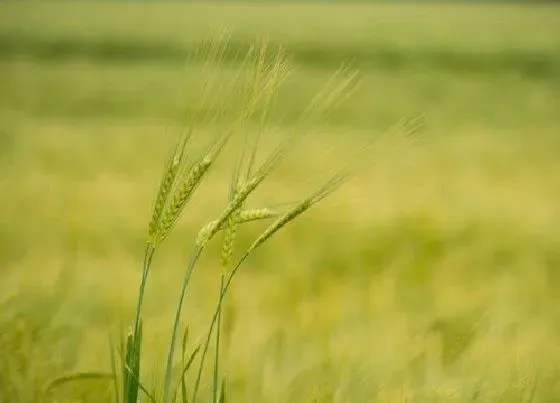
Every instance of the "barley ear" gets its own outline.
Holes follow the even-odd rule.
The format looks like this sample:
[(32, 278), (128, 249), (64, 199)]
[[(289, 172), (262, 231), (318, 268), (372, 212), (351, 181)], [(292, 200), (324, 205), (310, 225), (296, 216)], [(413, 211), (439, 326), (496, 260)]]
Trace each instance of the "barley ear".
[(192, 133), (193, 132), (189, 130), (176, 145), (174, 152), (170, 157), (161, 178), (153, 209), (152, 217), (149, 223), (149, 230), (148, 234), (149, 238), (154, 245), (157, 237), (157, 231), (162, 213), (169, 198), (172, 188), (176, 181), (178, 171), (184, 158), (184, 153), (186, 145)]
[(233, 212), (228, 219), (225, 225), (224, 237), (222, 245), (221, 257), (222, 259), (222, 266), (225, 270), (229, 264), (233, 255), (234, 247), (235, 240), (239, 223), (240, 210), (239, 208)]
[[(240, 224), (273, 218), (279, 216), (280, 213), (274, 210), (267, 208), (260, 208), (256, 209), (241, 210), (238, 217), (238, 223)], [(213, 234), (224, 229), (226, 224), (222, 223), (222, 227), (218, 227), (218, 220), (213, 220), (202, 227), (197, 236), (196, 241), (197, 247), (203, 247), (211, 238)]]
[(215, 233), (220, 230), (218, 220), (213, 220), (201, 228), (198, 233), (195, 243), (196, 246), (201, 249), (208, 243)]
[(169, 233), (173, 225), (175, 224), (181, 213), (206, 174), (212, 163), (212, 158), (208, 155), (192, 166), (186, 177), (180, 184), (171, 201), (162, 216), (157, 234), (156, 244), (161, 243)]
[[(228, 204), (218, 219), (217, 224), (208, 226), (204, 235), (199, 241), (204, 243), (213, 237), (226, 223), (229, 227), (223, 244), (222, 257), (222, 263), (227, 263), (231, 257), (233, 250), (233, 245), (239, 211), (243, 208), (243, 204), (249, 196), (269, 174), (279, 162), (284, 153), (287, 143), (285, 139), (267, 158), (251, 177), (241, 182), (240, 177), (242, 161), (246, 153), (245, 146), (235, 170)], [(241, 122), (255, 112), (258, 105), (263, 99), (266, 107), (271, 100), (273, 95), (287, 75), (286, 63), (284, 55), (280, 50), (271, 66), (265, 66), (264, 59), (264, 53), (261, 53), (255, 76), (259, 85), (262, 79), (262, 86), (255, 84), (252, 91), (249, 91), (250, 95), (246, 108), (239, 118)], [(255, 158), (252, 154), (249, 164), (248, 173)], [(256, 87), (261, 87), (260, 92)]]
[(248, 209), (240, 211), (239, 216), (239, 222), (242, 223), (273, 218), (278, 216), (280, 214), (276, 211), (268, 208), (259, 208), (257, 209)]
[[(242, 208), (241, 204), (230, 216), (226, 221), (221, 253), (222, 267), (224, 270), (230, 262), (233, 255), (234, 245), (238, 225), (239, 215)], [(235, 196), (238, 190), (241, 179), (240, 177), (243, 163), (247, 149), (247, 136), (246, 134), (243, 146), (236, 162), (230, 186), (228, 200), (231, 201)]]
[(281, 216), (267, 228), (261, 234), (248, 249), (246, 253), (248, 255), (255, 249), (264, 243), (278, 231), (310, 208), (336, 190), (344, 183), (348, 176), (345, 172), (340, 174), (336, 175), (319, 189), (308, 197), (303, 200)]
[(278, 163), (279, 163), (284, 151), (285, 145), (281, 144), (268, 157), (251, 178), (242, 184), (217, 220), (215, 225), (207, 227), (208, 231), (206, 236), (209, 241), (222, 227), (236, 210), (240, 208), (252, 192), (259, 186)]

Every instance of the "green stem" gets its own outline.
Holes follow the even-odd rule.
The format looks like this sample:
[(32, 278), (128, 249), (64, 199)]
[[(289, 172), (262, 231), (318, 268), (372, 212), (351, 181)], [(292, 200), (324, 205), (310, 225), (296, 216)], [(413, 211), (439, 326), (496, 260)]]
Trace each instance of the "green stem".
[(146, 288), (147, 280), (155, 248), (151, 242), (147, 242), (145, 251), (136, 309), (135, 317), (133, 326), (134, 330), (127, 341), (126, 354), (124, 358), (123, 373), (123, 394), (125, 402), (132, 401), (136, 401), (137, 391), (137, 384), (139, 378), (140, 372), (141, 327), (141, 311)]
[[(219, 361), (220, 339), (221, 321), (222, 313), (221, 304), (219, 304), (217, 322), (216, 347), (214, 363), (214, 368), (213, 391), (213, 398), (212, 403), (218, 403), (218, 393)], [(220, 277), (220, 296), (224, 286), (224, 274), (222, 273)]]
[(188, 285), (195, 265), (203, 249), (202, 247), (196, 247), (192, 252), (182, 285), (181, 293), (175, 316), (167, 360), (164, 382), (164, 389), (162, 403), (168, 403), (171, 390), (171, 382), (173, 358), (176, 344), (179, 327), (179, 325), (182, 309)]
[(207, 353), (209, 346), (210, 341), (213, 331), (213, 329), (217, 322), (220, 315), (222, 303), (225, 296), (231, 284), (233, 278), (243, 262), (248, 258), (251, 253), (253, 249), (249, 249), (239, 260), (228, 277), (226, 281), (221, 290), (219, 298), (217, 307), (214, 313), (208, 333), (206, 338), (205, 343), (202, 354), (199, 368), (194, 388), (193, 394), (192, 403), (195, 403), (196, 399), (197, 392), (200, 384), (202, 372), (204, 367), (205, 357)]
[(141, 282), (140, 284), (135, 316), (134, 329), (134, 338), (136, 338), (138, 331), (140, 319), (141, 310), (143, 302), (146, 286), (148, 276), (151, 264), (155, 249), (152, 243), (148, 241), (145, 251)]

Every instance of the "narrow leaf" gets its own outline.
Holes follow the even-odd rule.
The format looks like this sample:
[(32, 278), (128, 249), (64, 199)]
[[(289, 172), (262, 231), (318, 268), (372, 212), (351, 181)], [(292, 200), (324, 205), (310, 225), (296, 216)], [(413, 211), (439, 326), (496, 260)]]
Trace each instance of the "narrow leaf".
[(115, 399), (116, 403), (120, 403), (121, 399), (119, 384), (117, 362), (115, 355), (115, 344), (109, 334), (109, 345), (110, 357), (111, 367), (113, 375), (113, 386), (115, 395)]
[(79, 382), (95, 380), (105, 380), (109, 381), (114, 379), (114, 375), (106, 373), (96, 372), (79, 372), (77, 373), (64, 375), (55, 379), (51, 381), (45, 386), (44, 391), (45, 395), (52, 393), (53, 390), (69, 383), (75, 382)]

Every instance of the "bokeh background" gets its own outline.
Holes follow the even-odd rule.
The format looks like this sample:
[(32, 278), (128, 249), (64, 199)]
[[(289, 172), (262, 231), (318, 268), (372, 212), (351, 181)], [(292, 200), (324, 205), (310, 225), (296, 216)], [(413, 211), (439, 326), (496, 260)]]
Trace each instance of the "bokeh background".
[[(376, 152), (351, 182), (272, 240), (244, 265), (228, 300), (224, 363), (231, 402), (402, 402), (407, 401), (560, 402), (560, 69), (560, 6), (554, 2), (473, 2), (305, 1), (216, 2), (108, 1), (2, 1), (0, 12), (0, 402), (35, 402), (45, 398), (40, 390), (49, 379), (74, 370), (109, 371), (108, 334), (128, 325), (135, 302), (149, 215), (162, 167), (190, 107), (188, 95), (197, 88), (199, 65), (187, 62), (189, 53), (224, 26), (231, 32), (231, 56), (263, 37), (286, 48), (295, 69), (280, 91), (270, 128), (277, 134), (288, 133), (311, 98), (345, 61), (359, 71), (362, 86), (318, 127), (314, 136), (278, 169), (258, 197), (265, 203), (278, 203), (306, 193), (336, 167), (353, 158), (352, 150), (405, 116), (425, 116), (423, 137), (412, 146)], [(146, 382), (161, 373), (179, 283), (196, 231), (225, 204), (231, 168), (227, 155), (200, 192), (155, 260), (146, 303)], [(194, 342), (206, 327), (216, 298), (220, 269), (218, 244), (211, 247), (195, 274), (183, 321), (191, 326)], [(61, 401), (105, 401), (107, 384), (91, 381), (55, 397)], [(257, 224), (240, 233), (240, 248), (260, 233)], [(228, 82), (239, 67), (232, 56), (219, 79)], [(200, 136), (223, 128), (204, 125)]]

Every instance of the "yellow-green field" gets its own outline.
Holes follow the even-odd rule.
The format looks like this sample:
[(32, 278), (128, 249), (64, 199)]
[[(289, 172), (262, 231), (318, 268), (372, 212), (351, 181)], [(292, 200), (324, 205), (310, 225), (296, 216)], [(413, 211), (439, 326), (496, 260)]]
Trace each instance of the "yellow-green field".
[[(510, 5), (266, 4), (3, 2), (0, 11), (0, 402), (110, 402), (110, 382), (92, 380), (65, 386), (46, 396), (42, 389), (49, 380), (74, 371), (110, 371), (109, 339), (132, 322), (149, 217), (162, 168), (180, 128), (184, 112), (194, 108), (189, 96), (199, 83), (200, 64), (186, 63), (190, 50), (224, 24), (231, 28), (231, 52), (242, 51), (261, 36), (285, 46), (295, 69), (281, 90), (271, 119), (272, 139), (295, 130), (293, 124), (310, 99), (346, 60), (360, 71), (361, 87), (272, 174), (250, 205), (272, 205), (304, 196), (354, 156), (353, 149), (403, 116), (425, 115), (423, 139), (409, 146), (375, 150), (369, 163), (344, 187), (289, 226), (250, 258), (236, 279), (226, 304), (222, 368), (227, 378), (229, 402), (560, 402), (560, 7), (551, 5)], [(181, 277), (197, 231), (225, 205), (234, 155), (225, 153), (156, 257), (145, 300), (144, 384), (160, 386)], [(211, 244), (194, 274), (183, 318), (190, 326), (193, 345), (206, 329), (216, 302), (220, 270), (219, 241)], [(237, 255), (259, 234), (262, 224), (250, 224), (240, 232)], [(232, 55), (218, 79), (226, 85), (239, 69)], [(227, 112), (215, 126), (202, 126), (198, 140), (229, 125)], [(210, 364), (199, 401), (209, 401)]]

